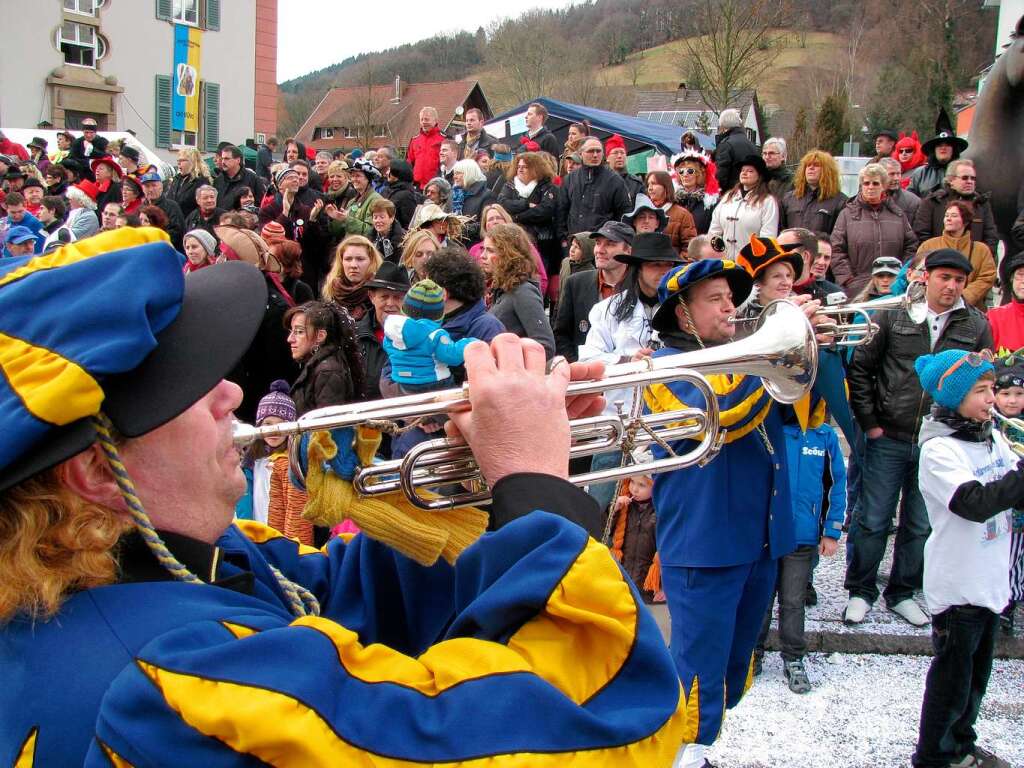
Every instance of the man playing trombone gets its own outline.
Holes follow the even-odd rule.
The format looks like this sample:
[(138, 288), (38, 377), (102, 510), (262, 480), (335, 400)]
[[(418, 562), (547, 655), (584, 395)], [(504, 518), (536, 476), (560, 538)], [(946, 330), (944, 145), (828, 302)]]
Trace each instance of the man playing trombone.
[(546, 376), (544, 351), (537, 343), (505, 334), (465, 350), (471, 410), (453, 414), (450, 429), (462, 432), (492, 490), (495, 532), (464, 541), (432, 564), (417, 562), (383, 543), (409, 533), (388, 528), (387, 507), (379, 507), (379, 542), (362, 535), (314, 551), (257, 523), (232, 524), (234, 504), (246, 487), (233, 441), (233, 413), (242, 391), (223, 378), (250, 343), (265, 313), (266, 285), (259, 271), (239, 261), (217, 265), (183, 278), (181, 257), (156, 228), (126, 229), (92, 237), (43, 257), (8, 258), (0, 269), (3, 449), (0, 453), (0, 664), (0, 765), (324, 765), (401, 766), (486, 762), (491, 766), (556, 766), (585, 760), (596, 765), (660, 766), (694, 735), (677, 676), (657, 626), (607, 550), (559, 515), (598, 510), (588, 496), (568, 482), (569, 419), (601, 412), (600, 396), (565, 397), (570, 378), (598, 379), (601, 364), (559, 364)]
[[(779, 558), (793, 550), (794, 538), (785, 456), (782, 422), (764, 383), (754, 376), (719, 374), (706, 377), (717, 395), (724, 437), (720, 455), (707, 466), (695, 466), (656, 476), (654, 494), (663, 585), (671, 618), (671, 652), (690, 706), (699, 708), (698, 738), (680, 750), (676, 764), (681, 768), (705, 767), (705, 748), (717, 738), (726, 709), (736, 706), (748, 685), (752, 653), (774, 587)], [(714, 347), (732, 341), (736, 333), (735, 312), (752, 290), (751, 274), (731, 260), (703, 260), (674, 269), (665, 276), (659, 288), (660, 307), (652, 322), (664, 346), (653, 357)], [(648, 410), (655, 413), (702, 405), (692, 385), (676, 382), (649, 386), (644, 395)], [(756, 237), (759, 266), (793, 258), (772, 239)], [(811, 317), (819, 304), (798, 297), (805, 315)], [(655, 447), (659, 459), (666, 451)]]

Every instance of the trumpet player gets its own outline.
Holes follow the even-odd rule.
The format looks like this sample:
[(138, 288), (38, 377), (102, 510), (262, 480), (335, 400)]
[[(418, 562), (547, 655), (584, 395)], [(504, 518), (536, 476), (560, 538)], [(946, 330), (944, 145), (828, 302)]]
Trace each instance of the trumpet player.
[[(699, 710), (697, 739), (680, 749), (675, 765), (684, 768), (700, 768), (706, 764), (705, 750), (718, 736), (726, 708), (734, 707), (742, 698), (761, 621), (774, 588), (779, 558), (793, 550), (794, 538), (781, 418), (758, 377), (722, 374), (707, 377), (718, 397), (725, 436), (721, 454), (707, 466), (682, 469), (656, 476), (654, 491), (662, 582), (671, 618), (671, 651), (687, 700)], [(713, 259), (690, 263), (667, 272), (659, 287), (660, 306), (652, 321), (664, 347), (654, 353), (654, 357), (724, 344), (735, 338), (734, 311), (751, 293), (752, 278), (734, 261)], [(653, 413), (700, 404), (691, 385), (675, 384), (650, 386), (645, 392), (646, 408)], [(809, 301), (803, 308), (809, 317), (819, 305)], [(783, 252), (775, 244), (772, 252), (780, 259)], [(666, 455), (655, 448), (657, 458)]]
[(598, 512), (593, 500), (567, 481), (571, 417), (594, 415), (604, 407), (600, 396), (565, 397), (570, 377), (600, 378), (601, 364), (559, 364), (546, 376), (543, 347), (507, 334), (468, 346), (465, 356), (471, 407), (448, 422), (466, 438), (492, 491), (491, 534), (455, 529), (449, 514), (430, 521), (433, 541), (450, 552), (432, 563), (399, 554), (411, 535), (378, 506), (374, 533), (313, 550), (256, 522), (233, 524), (234, 505), (246, 486), (233, 440), (233, 410), (242, 402), (241, 388), (223, 378), (248, 347), (266, 312), (266, 283), (260, 271), (240, 261), (217, 264), (184, 278), (181, 258), (158, 229), (125, 229), (101, 234), (39, 258), (6, 259), (0, 267), (0, 359), (5, 360), (0, 463), (0, 765), (299, 765), (422, 766), (431, 764), (660, 766), (670, 763), (678, 745), (694, 737), (676, 672), (657, 627), (608, 551), (563, 517)]
[(903, 498), (898, 523), (892, 568), (884, 595), (888, 608), (915, 626), (924, 626), (930, 620), (913, 599), (913, 593), (921, 588), (924, 545), (929, 532), (928, 518), (917, 480), (919, 455), (917, 439), (923, 417), (927, 415), (932, 398), (914, 376), (914, 361), (923, 354), (954, 350), (977, 351), (992, 348), (992, 336), (984, 315), (961, 299), (972, 266), (956, 249), (942, 249), (929, 253), (924, 261), (927, 316), (924, 322), (915, 323), (905, 311), (876, 313), (872, 319), (879, 329), (870, 341), (855, 348), (848, 373), (851, 407), (866, 437), (860, 502), (853, 512), (845, 587), (850, 593), (843, 620), (853, 625), (863, 621), (878, 596), (877, 574), (886, 546), (890, 522), (902, 493)]

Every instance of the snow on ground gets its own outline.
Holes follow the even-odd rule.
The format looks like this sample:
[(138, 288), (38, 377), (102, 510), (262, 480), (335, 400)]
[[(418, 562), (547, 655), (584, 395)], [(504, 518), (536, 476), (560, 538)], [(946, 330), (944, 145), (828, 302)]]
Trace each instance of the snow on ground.
[[(884, 768), (909, 766), (916, 739), (925, 678), (931, 657), (833, 654), (810, 654), (805, 661), (814, 690), (804, 695), (791, 694), (782, 675), (782, 661), (776, 652), (765, 657), (764, 670), (739, 706), (727, 714), (722, 733), (707, 755), (717, 768)], [(996, 661), (978, 723), (979, 743), (1019, 768), (1024, 768), (1024, 661)], [(821, 559), (814, 580), (820, 603), (807, 609), (806, 631), (847, 632), (930, 636), (930, 628), (917, 629), (886, 609), (882, 597), (861, 626), (848, 627), (841, 622), (847, 596), (842, 586), (845, 573), (845, 536), (836, 557)], [(663, 606), (654, 606), (654, 612), (668, 639), (668, 616)], [(891, 543), (880, 571), (880, 589), (884, 584), (891, 562)], [(1018, 621), (1024, 618), (1024, 612), (1018, 611)]]

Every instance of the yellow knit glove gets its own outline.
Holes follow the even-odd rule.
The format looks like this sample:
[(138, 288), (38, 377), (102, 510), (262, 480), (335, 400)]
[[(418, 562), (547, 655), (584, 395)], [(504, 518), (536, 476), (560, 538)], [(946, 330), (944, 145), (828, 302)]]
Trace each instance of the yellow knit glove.
[[(324, 462), (334, 458), (339, 450), (328, 431), (312, 433), (309, 443), (306, 483), (308, 499), (303, 516), (315, 524), (330, 527), (347, 518), (351, 519), (366, 535), (391, 547), (424, 566), (433, 565), (441, 556), (450, 564), (485, 531), (488, 519), (487, 513), (475, 508), (460, 508), (438, 512), (428, 512), (414, 507), (400, 491), (376, 497), (360, 497), (349, 482), (323, 468)], [(368, 464), (380, 439), (379, 432), (359, 428), (355, 440), (356, 453), (363, 465)]]

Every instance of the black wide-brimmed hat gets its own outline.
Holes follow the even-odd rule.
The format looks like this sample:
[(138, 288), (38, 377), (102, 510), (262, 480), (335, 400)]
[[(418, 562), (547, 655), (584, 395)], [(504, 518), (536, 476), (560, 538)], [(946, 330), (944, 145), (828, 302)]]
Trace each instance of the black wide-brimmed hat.
[(614, 257), (616, 261), (631, 265), (653, 262), (670, 262), (674, 264), (681, 264), (686, 263), (678, 254), (672, 246), (670, 237), (662, 232), (638, 234), (634, 236), (630, 254), (618, 254)]
[(384, 289), (403, 293), (409, 290), (411, 285), (406, 268), (400, 265), (385, 260), (381, 265), (373, 277), (365, 283), (365, 287), (369, 288)]
[(18, 338), (8, 343), (24, 347), (28, 368), (4, 396), (0, 416), (8, 438), (0, 451), (0, 490), (6, 489), (85, 450), (97, 439), (91, 417), (104, 412), (120, 435), (131, 439), (156, 429), (191, 407), (224, 378), (250, 345), (266, 311), (266, 282), (259, 270), (238, 261), (215, 265), (182, 277), (183, 258), (171, 246), (165, 234), (154, 228), (123, 228), (68, 245), (45, 257), (5, 259), (0, 296), (0, 317), (18, 329)]
[(969, 143), (964, 139), (958, 137), (948, 114), (944, 108), (940, 110), (936, 123), (936, 135), (927, 141), (922, 146), (922, 151), (926, 154), (930, 154), (939, 143), (947, 143), (954, 147), (957, 153), (961, 153), (967, 149)]
[(742, 169), (743, 166), (752, 166), (756, 168), (762, 180), (766, 180), (768, 175), (768, 170), (764, 159), (759, 155), (752, 154), (747, 156), (734, 165), (738, 169)]

